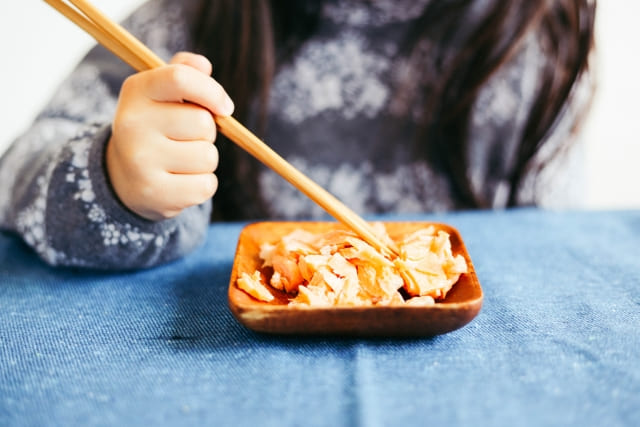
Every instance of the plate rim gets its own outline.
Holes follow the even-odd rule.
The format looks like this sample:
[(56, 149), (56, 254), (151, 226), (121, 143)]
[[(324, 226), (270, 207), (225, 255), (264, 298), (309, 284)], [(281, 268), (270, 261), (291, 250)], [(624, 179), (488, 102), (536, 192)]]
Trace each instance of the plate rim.
[[(257, 228), (266, 227), (304, 228), (309, 225), (327, 227), (345, 227), (341, 223), (334, 221), (269, 221), (248, 222), (242, 229), (238, 237), (227, 294), (228, 307), (237, 321), (249, 329), (258, 332), (281, 335), (334, 335), (406, 337), (411, 336), (433, 336), (453, 331), (466, 325), (478, 315), (484, 302), (484, 293), (477, 276), (476, 271), (463, 239), (459, 231), (451, 225), (443, 222), (414, 220), (406, 221), (393, 220), (389, 221), (384, 220), (376, 221), (385, 224), (400, 224), (412, 226), (427, 226), (432, 225), (439, 229), (443, 229), (456, 238), (460, 253), (464, 256), (468, 266), (467, 279), (474, 288), (475, 297), (470, 300), (449, 302), (443, 301), (427, 306), (357, 306), (308, 307), (262, 302), (254, 299), (237, 287), (235, 283), (239, 274), (238, 269), (238, 257), (245, 239)], [(423, 318), (427, 320), (435, 315), (454, 311), (462, 315), (460, 320), (442, 328), (423, 327), (404, 331), (379, 330), (375, 328), (332, 328), (328, 330), (305, 329), (302, 324), (295, 328), (283, 328), (278, 323), (278, 317), (288, 317), (294, 314), (303, 321), (326, 316), (349, 319), (356, 315), (369, 316), (383, 312), (413, 318)], [(246, 295), (248, 303), (244, 303), (234, 297), (240, 293)]]

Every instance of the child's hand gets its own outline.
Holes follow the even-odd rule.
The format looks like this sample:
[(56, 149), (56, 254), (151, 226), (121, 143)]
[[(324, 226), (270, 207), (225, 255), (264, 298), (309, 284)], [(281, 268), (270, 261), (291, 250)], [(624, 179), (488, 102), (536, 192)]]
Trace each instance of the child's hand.
[(212, 115), (231, 115), (234, 105), (222, 87), (210, 77), (212, 67), (209, 61), (202, 56), (184, 52), (176, 55), (167, 66), (139, 73), (128, 78), (123, 84), (112, 128), (112, 135), (106, 150), (106, 167), (113, 188), (119, 198), (130, 210), (147, 219), (156, 220), (171, 218), (190, 206), (204, 202), (216, 192), (218, 183), (214, 172), (218, 163), (218, 152), (213, 142), (216, 137), (216, 126)]

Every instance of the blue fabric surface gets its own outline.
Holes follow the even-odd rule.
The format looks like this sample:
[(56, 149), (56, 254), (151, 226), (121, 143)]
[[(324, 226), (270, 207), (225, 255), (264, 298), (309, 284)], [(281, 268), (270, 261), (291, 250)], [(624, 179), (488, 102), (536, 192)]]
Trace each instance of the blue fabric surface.
[(16, 237), (0, 233), (0, 425), (98, 426), (103, 425), (288, 425), (375, 426), (404, 425), (633, 426), (640, 421), (640, 212), (548, 212), (532, 209), (499, 212), (474, 212), (395, 218), (433, 220), (449, 223), (461, 231), (486, 296), (479, 316), (462, 329), (433, 338), (401, 340), (273, 337), (253, 333), (236, 322), (227, 308), (227, 288), (237, 238), (243, 224), (212, 224), (205, 246), (183, 260), (151, 270), (117, 274), (46, 267)]

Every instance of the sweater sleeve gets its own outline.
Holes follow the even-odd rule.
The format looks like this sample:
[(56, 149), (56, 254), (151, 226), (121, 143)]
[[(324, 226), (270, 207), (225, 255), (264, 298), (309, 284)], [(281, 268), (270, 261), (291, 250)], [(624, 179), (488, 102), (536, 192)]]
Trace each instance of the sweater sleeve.
[[(200, 245), (205, 237), (210, 215), (211, 201), (188, 208), (175, 218), (155, 222), (139, 217), (122, 205), (112, 190), (105, 170), (104, 155), (120, 86), (123, 80), (134, 71), (101, 47), (95, 47), (60, 87), (29, 129), (16, 139), (0, 159), (0, 228), (15, 232), (49, 264), (108, 269), (126, 269), (150, 267), (182, 257)], [(126, 23), (141, 22), (143, 42), (151, 42), (152, 48), (164, 57), (183, 47), (185, 31), (177, 26), (180, 18), (179, 2), (160, 1), (147, 4), (133, 14)], [(163, 28), (162, 34), (145, 32), (143, 23), (153, 23), (153, 28)]]

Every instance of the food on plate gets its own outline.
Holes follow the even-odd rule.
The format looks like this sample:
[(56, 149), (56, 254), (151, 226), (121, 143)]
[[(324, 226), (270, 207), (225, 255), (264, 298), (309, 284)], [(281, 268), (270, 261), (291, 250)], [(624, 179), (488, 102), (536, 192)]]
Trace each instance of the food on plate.
[(266, 286), (262, 282), (261, 277), (259, 271), (255, 271), (252, 275), (250, 275), (244, 271), (241, 275), (237, 280), (237, 286), (241, 289), (246, 292), (253, 297), (262, 301), (268, 302), (273, 300), (274, 296), (270, 293)]
[[(267, 302), (274, 300), (276, 291), (284, 292), (288, 297), (290, 305), (319, 307), (346, 306), (403, 305), (421, 306), (430, 305), (442, 299), (468, 268), (465, 259), (461, 254), (453, 255), (448, 233), (431, 225), (407, 234), (396, 240), (400, 253), (394, 259), (384, 255), (349, 230), (338, 229), (318, 234), (314, 234), (299, 228), (275, 242), (265, 242), (260, 245), (259, 257), (262, 261), (262, 272), (257, 270), (251, 274), (243, 272), (236, 281), (238, 287), (256, 299)], [(382, 242), (392, 242), (383, 223), (374, 223), (374, 228)]]

